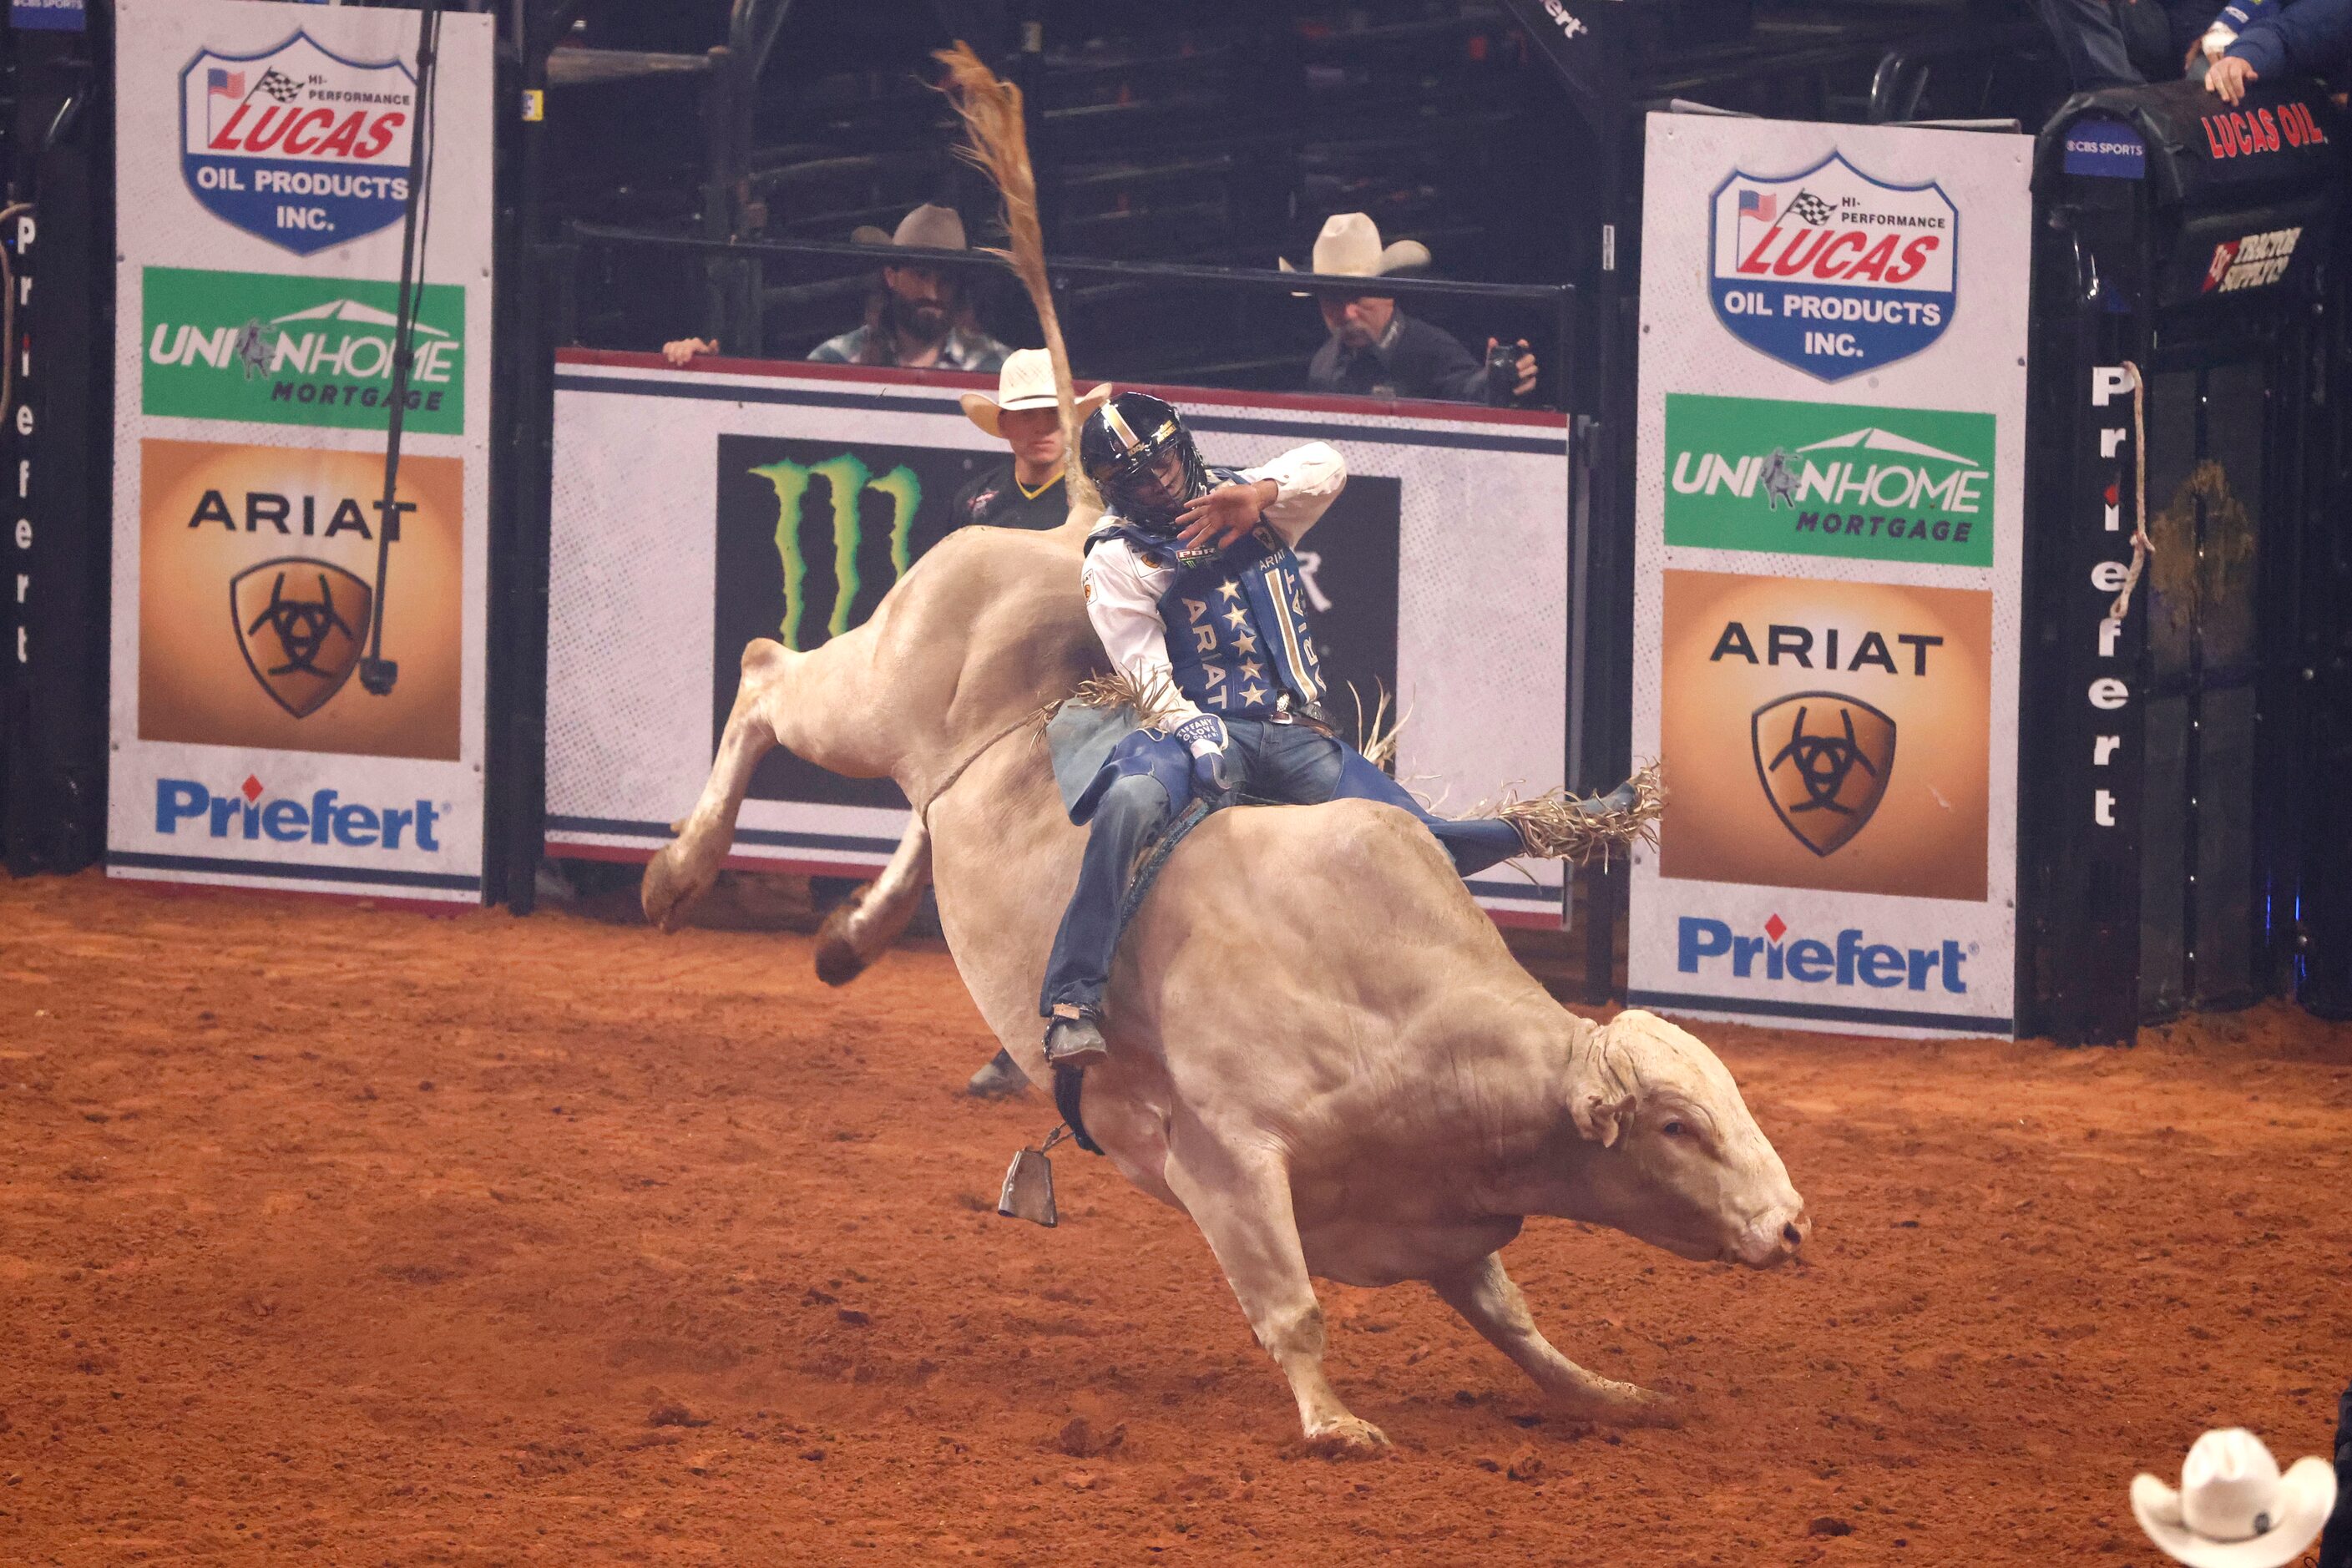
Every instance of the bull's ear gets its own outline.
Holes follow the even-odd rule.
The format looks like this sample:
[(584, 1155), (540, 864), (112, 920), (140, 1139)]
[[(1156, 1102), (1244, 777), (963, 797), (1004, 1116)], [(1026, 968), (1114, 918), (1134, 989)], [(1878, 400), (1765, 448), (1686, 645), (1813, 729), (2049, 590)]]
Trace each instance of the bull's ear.
[(1604, 1149), (1613, 1146), (1633, 1111), (1634, 1102), (1631, 1096), (1610, 1098), (1599, 1093), (1586, 1092), (1577, 1096), (1570, 1104), (1571, 1116), (1580, 1133), (1586, 1139), (1600, 1143)]

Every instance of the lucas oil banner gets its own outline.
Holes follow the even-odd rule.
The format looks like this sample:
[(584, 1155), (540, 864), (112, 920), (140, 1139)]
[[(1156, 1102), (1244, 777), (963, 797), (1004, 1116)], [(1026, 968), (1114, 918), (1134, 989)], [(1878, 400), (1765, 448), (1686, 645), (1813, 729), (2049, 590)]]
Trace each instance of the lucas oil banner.
[[(954, 393), (994, 379), (895, 384), (878, 372), (795, 364), (672, 371), (656, 356), (565, 353), (558, 365), (547, 737), (549, 852), (560, 856), (645, 859), (700, 792), (735, 693), (744, 646), (762, 637), (807, 652), (864, 623), (898, 579), (956, 525), (952, 500), (971, 481), (1008, 466), (1009, 451), (963, 417)], [(1349, 464), (1348, 484), (1299, 548), (1310, 623), (1340, 729), (1351, 733), (1387, 691), (1404, 713), (1397, 776), (1451, 813), (1514, 788), (1531, 794), (1564, 776), (1567, 738), (1568, 468), (1566, 427), (1559, 416), (1469, 409), (1438, 418), (1396, 414), (1371, 405), (1176, 390), (1166, 393), (1185, 410), (1210, 462), (1245, 468), (1309, 440), (1330, 441)], [(777, 750), (761, 762), (740, 818), (732, 864), (868, 876), (889, 857), (908, 822), (908, 804), (889, 781), (843, 779)], [(1557, 863), (1513, 864), (1474, 879), (1471, 891), (1498, 921), (1559, 927), (1565, 887)], [(1075, 548), (1067, 589), (1079, 593)]]
[(446, 17), (432, 133), (436, 150), (397, 495), (383, 493), (404, 218), (416, 111), (414, 13), (235, 0), (119, 0), (117, 41), (119, 236), (110, 872), (121, 876), (458, 901), (480, 898), (490, 253), (491, 18)]
[(2012, 1020), (2018, 679), (2032, 140), (2018, 136), (1654, 115), (1649, 118), (1637, 488), (1634, 750), (1663, 759), (1671, 795), (1657, 851), (1634, 857), (1629, 983), (1633, 1001), (1680, 1012), (1876, 1032), (2010, 1033)]

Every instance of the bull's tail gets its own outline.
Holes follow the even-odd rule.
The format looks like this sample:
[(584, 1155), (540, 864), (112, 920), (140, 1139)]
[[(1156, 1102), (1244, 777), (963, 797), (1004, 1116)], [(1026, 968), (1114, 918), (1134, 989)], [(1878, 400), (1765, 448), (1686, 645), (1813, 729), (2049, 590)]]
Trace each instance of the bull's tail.
[(913, 818), (893, 858), (876, 882), (860, 889), (831, 913), (821, 931), (815, 955), (816, 973), (828, 985), (844, 985), (861, 973), (904, 931), (930, 879), (929, 841), (926, 823), (919, 816)]

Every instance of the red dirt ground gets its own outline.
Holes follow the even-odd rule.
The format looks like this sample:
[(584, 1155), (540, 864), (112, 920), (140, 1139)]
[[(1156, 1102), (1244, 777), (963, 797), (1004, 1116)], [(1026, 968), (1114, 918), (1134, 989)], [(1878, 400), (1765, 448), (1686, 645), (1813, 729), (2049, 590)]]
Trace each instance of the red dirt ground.
[(2063, 1052), (2031, 1044), (1884, 1042), (1709, 1027), (1818, 1217), (1808, 1268), (1764, 1276), (1685, 1264), (1622, 1237), (1538, 1220), (1507, 1255), (1549, 1334), (1574, 1358), (1685, 1395), (1683, 1427), (1611, 1434), (1548, 1418), (1520, 1375), (1419, 1289), (1327, 1291), (1339, 1390), (1397, 1444), (1384, 1460), (1338, 1464), (1301, 1453), (1288, 1401), (1192, 1227), (1084, 1155), (1056, 1155), (1065, 1225), (1047, 1232), (992, 1213), (1005, 1159), (1055, 1120), (1041, 1099), (980, 1106), (957, 1090), (991, 1047), (942, 949), (918, 943), (838, 993), (814, 982), (806, 938), (700, 930), (673, 939), (567, 915), (438, 917), (232, 895), (181, 898), (89, 877), (0, 886), (0, 1559), (12, 1563), (546, 1563), (1107, 1562), (2153, 1564), (2124, 1498), (2135, 1468), (2170, 1469), (2202, 1426), (2247, 1423), (2285, 1458), (2326, 1449), (2352, 1356), (2352, 1034), (2278, 1005), (2148, 1035), (2137, 1050)]

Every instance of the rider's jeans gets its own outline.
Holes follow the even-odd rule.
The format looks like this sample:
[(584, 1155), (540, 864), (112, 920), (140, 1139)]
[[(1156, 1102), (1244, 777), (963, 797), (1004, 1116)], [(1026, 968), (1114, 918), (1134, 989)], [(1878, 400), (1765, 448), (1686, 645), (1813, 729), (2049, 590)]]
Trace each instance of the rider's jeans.
[[(1346, 795), (1381, 800), (1407, 811), (1427, 825), (1465, 877), (1525, 851), (1517, 829), (1496, 817), (1455, 821), (1435, 816), (1386, 774), (1357, 757), (1341, 742), (1307, 725), (1229, 718), (1226, 766), (1242, 803), (1315, 805)], [(1065, 1005), (1097, 1016), (1118, 936), (1118, 913), (1139, 851), (1165, 827), (1173, 809), (1165, 790), (1148, 775), (1135, 774), (1113, 782), (1097, 804), (1077, 883), (1052, 949), (1042, 1000), (1045, 1016)]]

